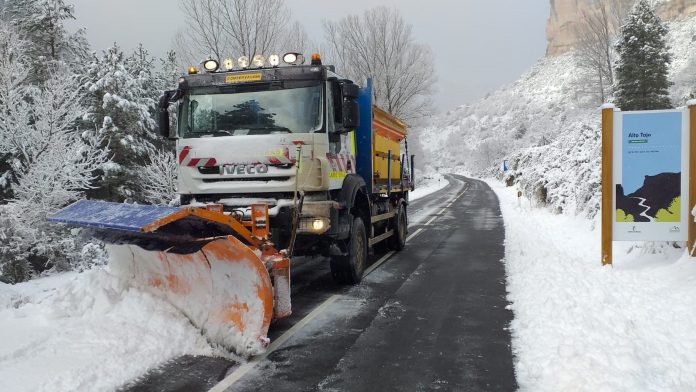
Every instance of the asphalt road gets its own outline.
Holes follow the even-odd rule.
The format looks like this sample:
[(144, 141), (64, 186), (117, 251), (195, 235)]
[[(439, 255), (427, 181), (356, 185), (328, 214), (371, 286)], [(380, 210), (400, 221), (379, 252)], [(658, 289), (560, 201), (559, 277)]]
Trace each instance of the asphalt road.
[[(512, 391), (517, 389), (513, 368), (508, 327), (513, 315), (507, 309), (504, 264), (504, 228), (497, 197), (484, 182), (452, 175), (449, 187), (410, 204), (410, 238), (405, 250), (394, 255), (376, 254), (371, 263), (382, 262), (358, 286), (346, 287), (334, 284), (325, 259), (306, 259), (293, 265), (293, 316), (272, 325), (269, 335), (272, 340), (290, 338), (256, 364), (245, 366), (219, 358), (184, 357), (167, 364), (125, 387), (125, 391), (206, 391), (217, 385), (218, 390), (237, 391)], [(303, 322), (311, 312), (311, 322)], [(301, 322), (302, 328), (290, 329)]]

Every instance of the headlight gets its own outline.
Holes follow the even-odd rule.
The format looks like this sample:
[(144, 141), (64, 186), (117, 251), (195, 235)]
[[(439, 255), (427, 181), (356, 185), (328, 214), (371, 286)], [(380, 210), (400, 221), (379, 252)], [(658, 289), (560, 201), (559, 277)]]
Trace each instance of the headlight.
[(273, 67), (275, 67), (279, 66), (280, 62), (280, 58), (278, 55), (274, 54), (275, 55), (270, 55), (268, 60), (270, 65)]
[(320, 231), (324, 230), (325, 226), (325, 221), (321, 219), (314, 219), (312, 222), (312, 229), (315, 231)]
[(204, 61), (203, 66), (206, 71), (210, 73), (213, 72), (217, 71), (219, 67), (219, 63), (215, 60), (213, 59), (209, 59)]
[(232, 59), (230, 58), (228, 58), (224, 60), (223, 64), (224, 68), (228, 71), (232, 70), (234, 68), (234, 64)]
[(329, 230), (330, 226), (330, 221), (328, 218), (320, 217), (315, 217), (313, 218), (302, 218), (300, 222), (299, 228), (299, 232), (306, 233), (318, 234), (322, 234)]
[(240, 56), (237, 61), (238, 65), (242, 68), (247, 68), (249, 65), (249, 58), (246, 56)]
[(263, 67), (265, 62), (265, 58), (263, 55), (257, 54), (258, 55), (254, 55), (252, 62), (255, 67), (261, 68)]
[(290, 52), (291, 53), (287, 53), (283, 56), (283, 60), (286, 64), (293, 65), (299, 65), (304, 63), (304, 57), (302, 54), (298, 53)]

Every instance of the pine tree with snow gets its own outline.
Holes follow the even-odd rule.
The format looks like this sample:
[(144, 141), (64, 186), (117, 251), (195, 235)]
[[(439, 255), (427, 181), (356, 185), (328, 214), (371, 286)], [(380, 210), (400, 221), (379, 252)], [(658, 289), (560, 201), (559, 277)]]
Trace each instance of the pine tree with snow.
[(142, 47), (133, 56), (127, 57), (118, 45), (114, 45), (99, 56), (94, 55), (87, 72), (87, 87), (91, 95), (91, 111), (89, 119), (100, 126), (99, 132), (104, 138), (104, 147), (108, 146), (114, 155), (112, 161), (102, 168), (102, 178), (98, 189), (90, 192), (90, 196), (111, 201), (139, 201), (137, 190), (137, 176), (134, 171), (137, 164), (143, 161), (147, 153), (161, 143), (161, 139), (155, 131), (154, 111), (157, 97), (160, 93), (152, 82), (153, 78), (151, 71), (153, 61)]
[(668, 68), (671, 58), (666, 42), (667, 29), (662, 23), (648, 0), (638, 0), (621, 29), (619, 41), (616, 46), (619, 57), (616, 69), (615, 103), (623, 110), (644, 110), (667, 109), (672, 107), (668, 89), (670, 85), (668, 78)]
[(68, 4), (63, 0), (7, 0), (0, 9), (1, 17), (11, 23), (19, 32), (28, 45), (27, 50), (27, 56), (30, 60), (30, 82), (37, 84), (43, 82), (49, 77), (48, 70), (55, 62), (70, 66), (72, 68), (81, 67), (89, 53), (89, 46), (84, 29), (80, 29), (74, 33), (69, 33), (64, 25), (66, 21), (75, 19), (73, 6)]

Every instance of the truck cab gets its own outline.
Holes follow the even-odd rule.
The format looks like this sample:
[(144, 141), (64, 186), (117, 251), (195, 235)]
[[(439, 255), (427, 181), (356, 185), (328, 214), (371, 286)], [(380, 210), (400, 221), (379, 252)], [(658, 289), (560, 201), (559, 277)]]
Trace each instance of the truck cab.
[[(273, 241), (281, 248), (288, 248), (292, 254), (323, 254), (339, 258), (348, 255), (354, 218), (358, 216), (365, 228), (365, 250), (370, 247), (376, 226), (389, 226), (389, 222), (372, 222), (373, 217), (390, 213), (407, 202), (407, 191), (412, 188), (408, 165), (402, 165), (409, 155), (401, 156), (399, 133), (386, 143), (391, 147), (386, 157), (375, 156), (373, 122), (372, 93), (369, 85), (362, 89), (351, 81), (338, 75), (333, 66), (322, 65), (320, 55), (313, 55), (310, 65), (300, 64), (301, 54), (290, 53), (283, 56), (285, 66), (280, 66), (280, 56), (270, 56), (268, 62), (261, 56), (254, 56), (252, 67), (244, 56), (236, 64), (230, 59), (224, 60), (222, 70), (218, 60), (203, 61), (201, 70), (192, 66), (187, 75), (181, 77), (176, 90), (166, 91), (160, 102), (160, 129), (163, 135), (176, 139), (176, 152), (178, 159), (178, 190), (183, 205), (220, 205), (225, 213), (248, 216), (251, 204), (267, 203)], [(381, 111), (387, 129), (401, 126), (405, 132), (405, 124)], [(176, 104), (176, 127), (170, 128), (169, 109), (171, 102)], [(382, 193), (374, 176), (387, 178), (386, 190)], [(360, 146), (370, 144), (363, 154), (359, 154)], [(379, 162), (388, 167), (376, 171)]]

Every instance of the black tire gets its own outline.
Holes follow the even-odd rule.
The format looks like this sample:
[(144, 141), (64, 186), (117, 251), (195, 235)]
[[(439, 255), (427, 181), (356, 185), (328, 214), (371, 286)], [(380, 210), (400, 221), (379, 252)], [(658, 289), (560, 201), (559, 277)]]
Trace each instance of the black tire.
[(335, 281), (342, 284), (356, 284), (360, 282), (367, 262), (368, 249), (368, 245), (365, 225), (360, 217), (355, 217), (352, 223), (350, 237), (347, 246), (347, 255), (337, 256), (332, 256), (330, 264), (332, 275)]
[(390, 249), (397, 251), (403, 250), (406, 244), (406, 240), (408, 232), (408, 226), (406, 210), (405, 206), (401, 203), (394, 218), (393, 222), (390, 229), (394, 230), (394, 235), (390, 237), (387, 241)]

